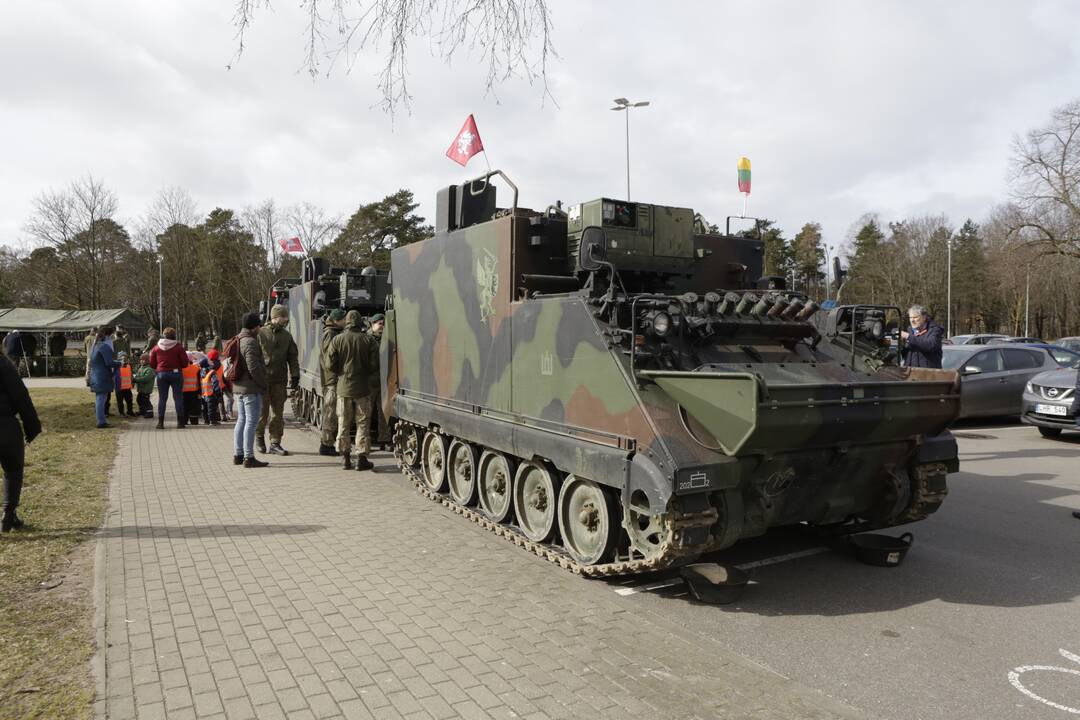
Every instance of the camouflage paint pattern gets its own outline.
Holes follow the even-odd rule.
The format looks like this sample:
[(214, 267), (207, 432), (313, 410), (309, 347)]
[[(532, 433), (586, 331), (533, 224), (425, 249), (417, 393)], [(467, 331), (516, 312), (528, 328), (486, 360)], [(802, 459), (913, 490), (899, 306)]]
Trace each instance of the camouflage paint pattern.
[[(675, 496), (719, 506), (722, 513), (715, 532), (720, 547), (774, 525), (806, 521), (830, 525), (855, 515), (886, 525), (896, 520), (908, 497), (908, 475), (921, 463), (956, 467), (955, 442), (948, 437), (930, 444), (927, 439), (944, 431), (959, 411), (959, 384), (953, 371), (912, 371), (886, 366), (874, 372), (854, 370), (821, 347), (777, 340), (797, 324), (809, 335), (808, 325), (749, 316), (725, 319), (732, 327), (693, 350), (704, 365), (680, 369), (631, 367), (626, 344), (613, 341), (619, 331), (601, 318), (595, 290), (529, 296), (519, 291), (527, 272), (568, 273), (551, 238), (567, 243), (565, 221), (520, 209), (489, 220), (392, 251), (393, 297), (381, 350), (384, 407), (388, 415), (524, 459), (545, 459), (561, 470), (615, 488), (627, 507), (632, 497), (643, 497), (652, 513), (668, 512)], [(713, 275), (683, 279), (700, 293), (722, 288)], [(724, 239), (711, 236), (709, 242), (721, 247)]]

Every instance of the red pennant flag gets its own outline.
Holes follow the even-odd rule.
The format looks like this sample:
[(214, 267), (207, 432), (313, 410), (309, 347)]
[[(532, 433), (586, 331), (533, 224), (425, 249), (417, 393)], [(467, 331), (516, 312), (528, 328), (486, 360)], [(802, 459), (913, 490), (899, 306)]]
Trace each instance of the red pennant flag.
[(278, 241), (283, 251), (287, 254), (305, 254), (305, 251), (299, 237), (293, 237), (289, 238), (283, 238)]
[(472, 156), (484, 150), (473, 115), (470, 114), (448, 150), (446, 156), (464, 167)]

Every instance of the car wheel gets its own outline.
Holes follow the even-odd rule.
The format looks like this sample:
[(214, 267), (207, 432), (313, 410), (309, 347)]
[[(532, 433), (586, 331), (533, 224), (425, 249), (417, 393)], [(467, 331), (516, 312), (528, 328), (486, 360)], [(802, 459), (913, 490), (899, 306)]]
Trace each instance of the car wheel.
[(1058, 438), (1061, 434), (1062, 430), (1058, 428), (1052, 428), (1039, 426), (1038, 428), (1039, 432), (1043, 437), (1048, 438)]

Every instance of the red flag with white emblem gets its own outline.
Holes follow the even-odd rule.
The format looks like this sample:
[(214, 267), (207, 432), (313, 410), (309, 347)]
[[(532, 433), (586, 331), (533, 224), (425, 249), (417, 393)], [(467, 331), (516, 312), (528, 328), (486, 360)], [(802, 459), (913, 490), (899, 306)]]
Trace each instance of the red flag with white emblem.
[(300, 239), (299, 237), (293, 237), (291, 238), (283, 238), (279, 240), (279, 244), (284, 252), (287, 254), (306, 254)]
[(484, 150), (473, 115), (470, 114), (445, 155), (464, 167), (472, 156)]

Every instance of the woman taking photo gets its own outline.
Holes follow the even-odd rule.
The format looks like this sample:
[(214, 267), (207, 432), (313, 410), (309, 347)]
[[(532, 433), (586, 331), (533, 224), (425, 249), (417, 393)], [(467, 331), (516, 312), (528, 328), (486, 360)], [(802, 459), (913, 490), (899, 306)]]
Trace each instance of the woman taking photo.
[(174, 406), (177, 417), (177, 428), (185, 428), (186, 418), (184, 406), (182, 369), (189, 364), (187, 353), (182, 345), (177, 341), (175, 328), (167, 327), (163, 331), (161, 337), (150, 353), (150, 365), (157, 374), (158, 401), (157, 410), (158, 421), (156, 428), (164, 429), (164, 417), (170, 390), (172, 391)]
[(115, 390), (115, 373), (120, 364), (114, 357), (112, 338), (114, 330), (113, 326), (102, 326), (98, 331), (91, 355), (90, 364), (90, 386), (95, 395), (95, 409), (98, 429), (110, 427), (106, 421), (106, 406), (109, 396)]

